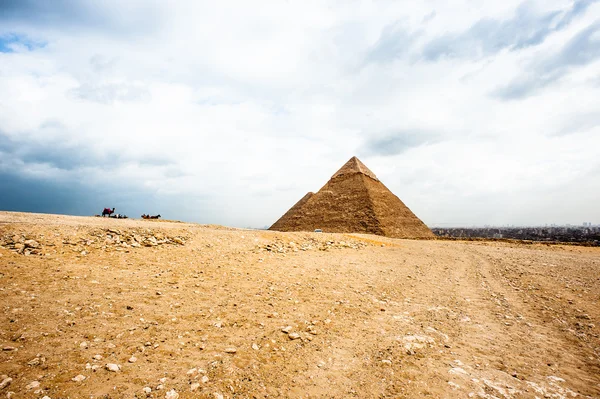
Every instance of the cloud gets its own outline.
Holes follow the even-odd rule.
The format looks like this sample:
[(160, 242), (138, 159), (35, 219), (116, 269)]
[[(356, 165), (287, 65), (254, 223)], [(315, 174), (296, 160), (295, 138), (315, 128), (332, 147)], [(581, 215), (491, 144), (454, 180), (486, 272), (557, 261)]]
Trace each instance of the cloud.
[(383, 63), (390, 62), (396, 59), (402, 58), (407, 55), (411, 47), (419, 36), (419, 33), (415, 33), (409, 32), (401, 21), (398, 21), (385, 27), (382, 32), (378, 40), (372, 48), (368, 52), (366, 58), (366, 62), (379, 62)]
[(536, 62), (528, 68), (527, 72), (518, 77), (507, 85), (495, 91), (494, 95), (499, 98), (505, 100), (511, 100), (520, 99), (534, 94), (540, 90), (559, 80), (573, 68), (580, 67), (594, 62), (600, 58), (600, 22), (587, 27), (577, 34), (562, 47), (557, 53), (550, 56), (543, 60)]
[(530, 2), (524, 2), (517, 8), (513, 17), (506, 20), (494, 18), (482, 18), (465, 31), (460, 33), (449, 33), (434, 39), (425, 44), (421, 54), (426, 61), (436, 61), (443, 57), (458, 58), (482, 57), (494, 54), (506, 49), (513, 51), (541, 44), (551, 34), (567, 27), (578, 16), (583, 14), (596, 0), (576, 0), (569, 9), (562, 11), (554, 10), (538, 13)]
[[(558, 193), (583, 176), (589, 178), (600, 144), (593, 122), (582, 117), (600, 107), (598, 87), (588, 83), (596, 80), (595, 33), (569, 41), (593, 22), (592, 2), (529, 3), (522, 7), (521, 0), (451, 3), (445, 1), (364, 3), (360, 7), (314, 2), (276, 2), (266, 6), (227, 0), (214, 4), (185, 0), (172, 4), (139, 0), (94, 2), (60, 0), (53, 2), (0, 0), (0, 32), (9, 51), (0, 53), (0, 186), (12, 191), (10, 205), (0, 199), (0, 208), (89, 214), (97, 213), (106, 205), (126, 214), (159, 213), (169, 218), (246, 227), (270, 225), (308, 191), (314, 191), (354, 154), (426, 222), (443, 222), (449, 213), (469, 222), (485, 224), (490, 214), (517, 225), (536, 205), (541, 193)], [(489, 94), (516, 77), (545, 89), (521, 102), (499, 101)], [(565, 201), (564, 208), (577, 205), (577, 220), (593, 220), (597, 206)], [(551, 222), (572, 222), (566, 210)], [(559, 128), (579, 136), (550, 135)], [(561, 79), (576, 68), (573, 79)], [(47, 45), (26, 47), (26, 41)], [(39, 197), (33, 204), (28, 192)], [(532, 200), (516, 202), (521, 195)], [(558, 78), (562, 85), (549, 84)]]
[(410, 130), (398, 130), (386, 134), (374, 137), (370, 137), (364, 144), (362, 152), (368, 156), (372, 155), (393, 156), (400, 154), (411, 149), (435, 142), (440, 139), (438, 135), (430, 131)]
[(71, 89), (69, 93), (76, 98), (83, 100), (97, 102), (103, 104), (112, 104), (116, 102), (127, 102), (146, 101), (150, 99), (150, 93), (143, 85), (124, 83), (100, 84), (85, 83), (76, 88)]
[[(177, 177), (186, 175), (177, 166), (176, 161), (165, 155), (148, 154), (134, 157), (116, 146), (112, 149), (99, 151), (92, 146), (83, 142), (41, 139), (31, 140), (32, 135), (9, 135), (0, 131), (0, 169), (26, 170), (28, 165), (45, 165), (50, 168), (68, 172), (91, 168), (108, 170), (120, 168), (131, 163), (139, 165), (165, 169), (167, 177)], [(57, 121), (47, 121), (39, 127), (38, 132), (57, 130), (68, 134), (67, 127)]]
[[(44, 1), (32, 0), (1, 0), (0, 5), (0, 22), (4, 23), (6, 29), (15, 29), (19, 31), (26, 29), (38, 30), (42, 28), (62, 31), (101, 30), (108, 35), (126, 35), (146, 33), (158, 28), (160, 20), (157, 8), (153, 6), (152, 2), (136, 1), (122, 2), (114, 0), (107, 0), (102, 4), (91, 1), (65, 0)], [(119, 12), (113, 12), (118, 8)]]

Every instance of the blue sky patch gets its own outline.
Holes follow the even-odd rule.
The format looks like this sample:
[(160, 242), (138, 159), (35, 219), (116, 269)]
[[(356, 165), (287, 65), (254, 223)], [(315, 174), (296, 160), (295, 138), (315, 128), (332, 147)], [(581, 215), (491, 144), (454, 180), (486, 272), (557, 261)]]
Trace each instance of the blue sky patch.
[(13, 33), (8, 34), (0, 35), (0, 53), (6, 53), (19, 52), (21, 48), (30, 51), (39, 48), (45, 47), (47, 43), (32, 40), (26, 36)]

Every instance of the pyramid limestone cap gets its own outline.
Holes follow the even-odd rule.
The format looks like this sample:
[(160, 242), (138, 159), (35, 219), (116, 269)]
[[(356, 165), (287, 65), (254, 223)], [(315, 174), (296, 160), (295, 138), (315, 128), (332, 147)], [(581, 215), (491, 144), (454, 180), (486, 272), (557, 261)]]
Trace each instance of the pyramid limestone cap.
[(357, 173), (361, 173), (377, 181), (380, 181), (373, 172), (368, 168), (355, 156), (354, 156), (339, 169), (332, 177), (332, 179), (338, 177)]

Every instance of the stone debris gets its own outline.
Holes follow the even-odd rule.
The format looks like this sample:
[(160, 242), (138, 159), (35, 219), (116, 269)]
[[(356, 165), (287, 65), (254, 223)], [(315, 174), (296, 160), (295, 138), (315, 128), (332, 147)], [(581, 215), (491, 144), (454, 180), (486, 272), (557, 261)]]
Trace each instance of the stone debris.
[(291, 333), (289, 333), (288, 336), (290, 340), (295, 340), (301, 338), (300, 334), (299, 334), (295, 332)]
[(128, 360), (129, 363), (135, 363), (137, 360), (138, 359), (134, 356), (131, 356)]
[(98, 361), (103, 359), (103, 356), (99, 354), (96, 355), (95, 356), (94, 354), (93, 359)]
[(197, 390), (200, 386), (200, 383), (195, 382), (197, 383), (193, 383), (190, 385), (190, 389), (192, 392)]
[(33, 381), (27, 385), (26, 386), (25, 388), (28, 390), (39, 388), (40, 384), (40, 382), (38, 381)]
[(171, 391), (166, 392), (165, 397), (167, 399), (177, 399), (179, 398), (179, 394), (173, 389), (169, 390)]
[(237, 350), (235, 347), (228, 347), (224, 349), (225, 353), (234, 354), (238, 351)]
[(156, 230), (138, 228), (121, 231), (114, 229), (98, 229), (92, 230), (82, 237), (72, 238), (74, 237), (65, 238), (57, 242), (42, 236), (33, 238), (23, 235), (10, 235), (0, 236), (0, 246), (25, 256), (36, 255), (41, 256), (47, 254), (50, 248), (55, 248), (58, 244), (69, 247), (74, 252), (82, 256), (88, 256), (92, 250), (110, 251), (115, 250), (122, 251), (130, 248), (153, 247), (164, 245), (171, 245), (182, 246), (186, 244), (187, 238), (182, 236), (168, 236)]
[(201, 378), (201, 382), (204, 383), (208, 383), (209, 379), (207, 376), (204, 376)]
[(111, 363), (107, 363), (105, 367), (108, 371), (114, 372), (118, 372), (121, 368), (121, 366)]
[(81, 382), (85, 380), (86, 378), (85, 376), (80, 374), (80, 375), (75, 376), (77, 377), (72, 378), (72, 381), (77, 382)]
[(306, 237), (301, 243), (291, 242), (287, 242), (278, 239), (268, 244), (256, 247), (258, 251), (264, 251), (274, 253), (284, 253), (316, 250), (325, 251), (333, 249), (361, 249), (367, 246), (368, 244), (364, 242), (350, 239), (348, 240), (340, 240), (336, 241), (319, 239)]

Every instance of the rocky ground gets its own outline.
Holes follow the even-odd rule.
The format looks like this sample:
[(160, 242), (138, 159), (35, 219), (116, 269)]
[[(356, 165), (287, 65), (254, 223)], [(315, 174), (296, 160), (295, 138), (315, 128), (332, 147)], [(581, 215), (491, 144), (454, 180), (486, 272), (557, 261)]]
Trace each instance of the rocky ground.
[(301, 398), (600, 398), (600, 248), (503, 243), (393, 240), (376, 236), (255, 231), (161, 221), (123, 220), (0, 212), (0, 397), (15, 398)]

